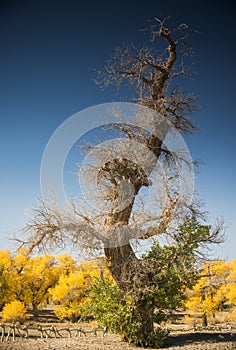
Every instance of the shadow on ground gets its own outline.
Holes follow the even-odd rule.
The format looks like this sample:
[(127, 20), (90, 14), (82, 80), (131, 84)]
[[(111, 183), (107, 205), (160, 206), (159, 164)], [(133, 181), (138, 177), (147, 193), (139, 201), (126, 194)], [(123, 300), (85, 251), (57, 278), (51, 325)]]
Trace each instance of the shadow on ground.
[(210, 343), (208, 344), (216, 343), (235, 342), (236, 344), (236, 335), (235, 333), (213, 332), (187, 332), (189, 333), (175, 334), (170, 334), (170, 335), (167, 340), (165, 345), (164, 348), (170, 348), (174, 346), (184, 346), (192, 344), (203, 344)]

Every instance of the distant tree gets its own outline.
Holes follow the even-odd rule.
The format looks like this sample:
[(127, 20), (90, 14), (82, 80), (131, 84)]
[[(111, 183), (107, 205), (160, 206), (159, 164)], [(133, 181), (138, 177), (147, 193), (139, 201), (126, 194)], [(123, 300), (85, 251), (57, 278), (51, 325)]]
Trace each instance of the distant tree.
[(229, 273), (228, 280), (229, 282), (226, 295), (225, 295), (232, 305), (236, 306), (236, 260), (233, 260), (229, 262), (230, 271)]
[(12, 271), (13, 273), (11, 281), (11, 287), (12, 293), (14, 296), (14, 300), (16, 300), (22, 302), (25, 306), (27, 302), (25, 299), (26, 290), (25, 289), (25, 284), (26, 286), (25, 279), (26, 277), (24, 273), (25, 268), (27, 270), (30, 263), (31, 256), (30, 258), (30, 256), (25, 249), (22, 248), (18, 249), (18, 250), (16, 255), (12, 255)]
[(59, 269), (55, 265), (55, 259), (52, 255), (44, 254), (46, 255), (34, 257), (27, 260), (27, 263), (24, 267), (21, 276), (21, 286), (20, 293), (16, 290), (16, 294), (19, 300), (23, 301), (27, 306), (31, 307), (33, 312), (34, 316), (38, 316), (38, 309), (46, 302), (49, 295), (49, 289), (53, 287), (56, 284), (59, 277)]
[(59, 278), (58, 284), (53, 288), (50, 289), (50, 295), (52, 299), (57, 304), (54, 311), (56, 315), (59, 319), (64, 319), (66, 318), (73, 322), (75, 322), (80, 315), (81, 317), (81, 312), (79, 309), (79, 305), (82, 305), (86, 297), (85, 294), (88, 288), (85, 283), (85, 279), (84, 275), (82, 271), (72, 272), (67, 275), (62, 274)]
[(1, 251), (0, 252), (0, 309), (2, 309), (6, 303), (10, 303), (9, 302), (14, 300), (14, 295), (12, 292), (12, 281), (13, 277), (12, 264), (12, 260), (10, 250), (3, 250)]
[(201, 314), (202, 318), (202, 325), (207, 327), (208, 323), (208, 316), (213, 315), (213, 316), (218, 312), (224, 310), (224, 304), (228, 301), (227, 294), (228, 291), (232, 282), (229, 278), (230, 274), (230, 263), (221, 260), (213, 262), (207, 262), (202, 265), (200, 274), (198, 282), (193, 288), (187, 292), (187, 299), (185, 303), (185, 306), (190, 313), (197, 313)]
[[(83, 310), (86, 304), (90, 302), (89, 295), (89, 291), (94, 281), (100, 277), (102, 271), (101, 268), (101, 261), (87, 261), (89, 262), (84, 262), (73, 271), (65, 274), (61, 273), (58, 283), (54, 287), (50, 289), (50, 294), (52, 299), (56, 304), (55, 309), (55, 313), (58, 318), (61, 319), (67, 318), (74, 322), (80, 317), (83, 316)], [(107, 276), (109, 274), (108, 269), (103, 267), (103, 275)]]
[(25, 306), (22, 302), (15, 300), (11, 302), (6, 304), (3, 309), (2, 313), (2, 317), (3, 321), (8, 322), (14, 323), (18, 322), (22, 322), (28, 318), (30, 316), (27, 314), (27, 310)]
[(65, 253), (61, 254), (56, 257), (60, 271), (60, 274), (68, 275), (76, 270), (77, 266), (75, 261), (69, 254)]
[[(104, 150), (97, 148), (94, 154), (95, 159), (87, 173), (88, 186), (94, 169), (98, 167), (96, 183), (101, 195), (97, 204), (100, 209), (104, 203), (108, 211), (91, 212), (82, 211), (82, 204), (76, 205), (73, 201), (69, 209), (63, 212), (57, 208), (57, 203), (43, 199), (34, 211), (33, 220), (26, 225), (27, 242), (29, 249), (46, 247), (50, 249), (67, 244), (75, 246), (82, 251), (86, 249), (99, 251), (103, 250), (111, 273), (124, 299), (132, 300), (132, 320), (139, 327), (131, 335), (128, 328), (125, 338), (141, 346), (153, 346), (159, 343), (160, 331), (155, 342), (154, 319), (154, 302), (150, 302), (150, 293), (157, 288), (159, 279), (168, 284), (165, 276), (156, 278), (156, 273), (152, 271), (156, 264), (161, 266), (160, 262), (150, 265), (149, 259), (137, 257), (133, 244), (127, 238), (131, 232), (131, 238), (138, 237), (141, 241), (161, 234), (171, 240), (171, 232), (182, 233), (175, 229), (186, 220), (198, 217), (198, 208), (180, 196), (181, 181), (179, 171), (179, 164), (191, 167), (190, 161), (182, 159), (184, 155), (178, 155), (168, 151), (164, 141), (169, 131), (169, 123), (178, 131), (184, 134), (195, 133), (196, 128), (190, 118), (191, 113), (196, 110), (195, 97), (190, 94), (184, 94), (182, 90), (173, 85), (177, 78), (185, 76), (189, 73), (185, 60), (192, 53), (185, 41), (191, 29), (185, 24), (172, 28), (168, 28), (166, 19), (160, 20), (155, 18), (148, 30), (149, 40), (148, 45), (137, 48), (133, 45), (123, 48), (117, 49), (105, 68), (99, 72), (97, 82), (103, 87), (113, 84), (119, 86), (126, 81), (135, 93), (134, 99), (139, 105), (149, 109), (155, 115), (147, 125), (147, 115), (142, 111), (136, 115), (140, 128), (124, 122), (111, 124), (112, 131), (125, 135), (129, 143), (124, 147), (111, 141), (109, 153), (114, 150), (113, 160), (104, 161)], [(163, 191), (154, 200), (159, 204), (160, 212), (150, 211), (150, 207), (140, 209), (136, 200), (144, 187), (152, 188), (151, 175), (158, 164), (161, 164), (163, 177), (162, 182)], [(142, 156), (138, 146), (134, 149), (134, 144), (143, 146), (148, 151), (143, 156), (142, 163), (147, 165), (145, 171), (141, 164), (126, 158), (124, 149), (130, 149)], [(199, 236), (199, 242), (206, 243), (220, 242), (220, 226), (213, 230), (208, 229), (206, 237)], [(121, 238), (121, 244), (118, 246), (111, 243), (118, 234)], [(162, 258), (170, 253), (161, 251)], [(166, 269), (166, 275), (174, 273)], [(119, 120), (119, 110), (116, 114)]]

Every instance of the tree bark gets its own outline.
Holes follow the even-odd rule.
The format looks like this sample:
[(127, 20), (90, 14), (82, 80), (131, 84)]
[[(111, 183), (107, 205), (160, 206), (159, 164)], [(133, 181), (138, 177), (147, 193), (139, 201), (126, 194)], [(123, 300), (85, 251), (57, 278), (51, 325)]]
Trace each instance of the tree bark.
[(34, 304), (32, 306), (32, 311), (35, 318), (38, 318), (39, 314), (38, 305)]
[(146, 302), (145, 298), (137, 303), (137, 309), (136, 307), (137, 317), (136, 315), (137, 318), (140, 317), (142, 325), (139, 331), (141, 338), (141, 339), (147, 335), (154, 333), (154, 320), (153, 322), (154, 311), (153, 307), (149, 307), (151, 306)]
[(206, 313), (205, 312), (202, 316), (202, 327), (207, 327), (208, 326), (208, 322)]
[[(147, 271), (147, 266), (140, 260), (136, 256), (130, 243), (124, 245), (115, 247), (106, 247), (104, 250), (106, 258), (110, 265), (109, 269), (120, 290), (123, 295), (130, 295), (135, 304), (133, 315), (134, 320), (138, 320), (141, 321), (141, 327), (139, 331), (140, 339), (144, 339), (145, 335), (153, 333), (154, 329), (153, 320), (153, 310), (148, 303), (145, 302), (145, 292), (146, 287), (150, 282), (150, 278)], [(150, 168), (150, 173), (143, 175), (142, 170), (137, 166), (136, 171), (130, 171), (128, 161), (124, 159), (118, 161), (116, 160), (109, 164), (107, 163), (102, 170), (109, 173), (118, 174), (119, 178), (124, 178), (132, 183), (134, 187), (134, 197), (130, 204), (124, 209), (120, 211), (111, 210), (106, 219), (105, 225), (110, 228), (119, 226), (128, 225), (136, 196), (142, 186), (149, 186), (148, 182), (148, 178), (152, 170)], [(161, 153), (161, 145), (167, 132), (166, 123), (164, 121), (163, 125), (159, 125), (163, 135), (163, 140), (160, 140), (156, 135), (152, 134), (149, 136), (148, 143), (148, 148), (155, 154), (157, 161)]]
[[(137, 336), (140, 341), (146, 339), (148, 335), (152, 334), (154, 331), (154, 323), (153, 319), (154, 313), (154, 309), (147, 301), (145, 297), (145, 289), (150, 282), (150, 278), (148, 273), (144, 267), (142, 260), (138, 260), (130, 244), (119, 247), (111, 248), (105, 248), (106, 259), (111, 262), (110, 270), (114, 279), (115, 279), (120, 290), (123, 295), (130, 295), (134, 304), (134, 308), (132, 317), (134, 321), (141, 322), (141, 326), (137, 331)], [(125, 337), (127, 341), (129, 336), (128, 334)]]

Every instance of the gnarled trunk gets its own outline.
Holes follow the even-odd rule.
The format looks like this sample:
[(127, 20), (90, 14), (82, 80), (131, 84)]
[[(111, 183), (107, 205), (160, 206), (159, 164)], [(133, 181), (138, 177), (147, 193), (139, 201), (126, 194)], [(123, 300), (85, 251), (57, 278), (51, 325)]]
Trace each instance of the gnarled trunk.
[[(151, 282), (146, 263), (142, 260), (137, 258), (127, 237), (123, 237), (123, 245), (115, 246), (109, 246), (104, 249), (106, 258), (109, 263), (109, 269), (121, 292), (125, 296), (130, 296), (134, 304), (133, 315), (133, 320), (142, 323), (137, 333), (138, 338), (143, 339), (145, 338), (147, 334), (153, 333), (154, 329), (153, 320), (153, 309), (145, 300), (145, 292), (147, 285)], [(104, 165), (102, 171), (110, 173), (117, 174), (120, 179), (123, 178), (132, 183), (134, 187), (134, 193), (129, 205), (125, 209), (118, 211), (113, 209), (107, 216), (105, 224), (109, 228), (114, 228), (123, 227), (124, 229), (122, 234), (126, 235), (125, 226), (128, 225), (136, 196), (142, 186), (149, 186), (148, 176), (151, 174), (144, 174), (142, 169), (137, 164), (133, 164), (128, 160), (125, 159), (117, 160), (116, 159)], [(160, 147), (162, 142), (156, 136), (149, 139), (149, 146), (153, 151), (157, 157), (160, 155)], [(118, 188), (120, 184), (117, 184), (117, 194), (120, 195)]]
[[(134, 305), (133, 313), (132, 317), (133, 321), (141, 324), (137, 332), (136, 337), (141, 341), (147, 339), (147, 336), (154, 333), (154, 323), (153, 319), (154, 313), (154, 307), (148, 303), (145, 297), (145, 292), (147, 285), (151, 282), (150, 277), (145, 268), (142, 260), (138, 259), (133, 251), (131, 246), (128, 244), (120, 247), (110, 248), (106, 248), (105, 251), (106, 256), (110, 263), (110, 267), (109, 267), (113, 277), (116, 281), (122, 294), (126, 296), (130, 296)], [(130, 341), (129, 334), (125, 334), (125, 339)]]
[(154, 313), (154, 308), (147, 303), (145, 299), (138, 302), (137, 303), (136, 309), (137, 317), (139, 317), (141, 319), (141, 323), (142, 323), (139, 333), (141, 337), (141, 339), (146, 336), (151, 334), (154, 333), (154, 323), (153, 319)]

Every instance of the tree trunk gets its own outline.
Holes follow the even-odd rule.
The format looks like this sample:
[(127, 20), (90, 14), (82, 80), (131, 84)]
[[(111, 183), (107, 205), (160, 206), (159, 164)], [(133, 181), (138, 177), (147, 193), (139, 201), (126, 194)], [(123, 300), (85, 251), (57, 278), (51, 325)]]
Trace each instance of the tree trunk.
[[(141, 326), (138, 332), (138, 337), (143, 340), (146, 334), (153, 333), (154, 328), (153, 323), (153, 311), (149, 304), (145, 302), (145, 288), (149, 282), (149, 277), (147, 267), (142, 260), (137, 258), (130, 243), (114, 247), (105, 247), (104, 251), (106, 258), (109, 263), (109, 269), (120, 290), (123, 295), (130, 296), (134, 304), (133, 321), (141, 321)], [(110, 228), (128, 225), (131, 213), (133, 208), (135, 197), (143, 185), (148, 186), (146, 178), (140, 175), (137, 168), (135, 173), (129, 172), (129, 168), (126, 163), (127, 161), (123, 159), (123, 163), (117, 161), (112, 164), (113, 168), (107, 163), (105, 171), (116, 171), (130, 181), (134, 185), (135, 191), (134, 197), (126, 208), (120, 211), (116, 211), (112, 210), (108, 215), (106, 219), (106, 226)], [(160, 141), (158, 142), (157, 138), (154, 138), (157, 145), (157, 142), (160, 147)], [(156, 153), (160, 152), (160, 148), (159, 146), (157, 151), (155, 148)], [(152, 143), (149, 148), (153, 147)]]
[(73, 324), (74, 323), (78, 322), (78, 318), (79, 320), (78, 316), (76, 316), (73, 312), (70, 318), (70, 320)]
[(36, 318), (38, 318), (39, 313), (38, 306), (39, 305), (33, 304), (32, 307), (33, 316)]
[(208, 322), (206, 313), (205, 312), (202, 316), (202, 327), (207, 327), (208, 326)]
[[(151, 280), (149, 273), (149, 267), (142, 260), (137, 258), (129, 242), (127, 244), (115, 247), (106, 247), (104, 250), (106, 258), (109, 263), (109, 269), (120, 290), (123, 295), (129, 295), (135, 305), (133, 315), (134, 320), (141, 321), (141, 326), (138, 332), (138, 337), (142, 340), (154, 332), (153, 315), (154, 311), (153, 306), (146, 301), (145, 294), (146, 287), (150, 284)], [(159, 137), (154, 134), (150, 134), (147, 144), (148, 149), (153, 152), (156, 158), (156, 162), (150, 166), (149, 173), (143, 173), (143, 169), (136, 164), (133, 164), (127, 159), (114, 160), (105, 164), (102, 170), (105, 173), (116, 175), (121, 179), (125, 179), (133, 184), (134, 188), (134, 197), (130, 199), (130, 204), (122, 210), (114, 210), (114, 207), (106, 217), (105, 225), (109, 228), (128, 225), (136, 196), (142, 187), (150, 185), (148, 178), (151, 172), (154, 168), (161, 153), (161, 149), (162, 143), (168, 131), (168, 124), (164, 118), (161, 122), (157, 120), (156, 128), (158, 129)], [(119, 195), (119, 182), (116, 189), (118, 197)]]
[(135, 270), (132, 269), (138, 264), (138, 260), (129, 243), (127, 245), (109, 248), (105, 248), (105, 254), (107, 259), (110, 263), (110, 267), (109, 267), (113, 277), (114, 278), (122, 293), (126, 294), (132, 289)]
[[(141, 326), (137, 331), (136, 337), (140, 340), (140, 344), (144, 343), (148, 336), (154, 332), (154, 326), (153, 317), (154, 311), (153, 306), (148, 303), (145, 297), (145, 288), (150, 282), (148, 273), (142, 260), (138, 260), (130, 245), (129, 244), (124, 246), (112, 248), (106, 248), (105, 251), (107, 259), (111, 262), (111, 266), (109, 267), (113, 277), (116, 281), (122, 294), (131, 297), (134, 307), (132, 318), (133, 322), (140, 322)], [(129, 337), (131, 334), (125, 334), (125, 340), (132, 341)]]
[(142, 325), (139, 331), (140, 337), (142, 339), (151, 334), (154, 333), (154, 323), (153, 318), (154, 310), (152, 306), (148, 305), (148, 304), (145, 299), (138, 302), (137, 305), (136, 312), (137, 310), (137, 318), (140, 317)]

